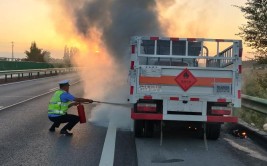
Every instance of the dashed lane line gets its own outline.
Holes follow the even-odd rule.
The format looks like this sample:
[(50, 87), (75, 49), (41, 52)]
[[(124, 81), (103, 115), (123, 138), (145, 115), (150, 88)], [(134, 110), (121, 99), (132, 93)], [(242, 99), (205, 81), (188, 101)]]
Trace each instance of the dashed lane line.
[(114, 161), (115, 146), (116, 138), (116, 134), (117, 128), (115, 124), (111, 122), (109, 122), (109, 124), (107, 132), (105, 139), (104, 145), (102, 151), (102, 153), (100, 161), (99, 166), (109, 166), (113, 165)]
[[(59, 88), (54, 88), (52, 89), (51, 89), (47, 92), (41, 94), (27, 99), (11, 105), (2, 107), (0, 105), (0, 111), (14, 106), (21, 104), (26, 102), (37, 98), (43, 96), (52, 92), (53, 92)], [(71, 84), (72, 85), (74, 85), (82, 81), (80, 80), (78, 81), (77, 81)]]

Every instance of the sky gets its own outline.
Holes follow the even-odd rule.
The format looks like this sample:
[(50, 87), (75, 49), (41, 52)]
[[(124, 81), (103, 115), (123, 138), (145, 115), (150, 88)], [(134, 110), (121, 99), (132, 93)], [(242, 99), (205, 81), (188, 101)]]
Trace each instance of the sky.
[[(25, 58), (24, 50), (29, 50), (31, 43), (35, 41), (38, 47), (51, 52), (51, 56), (54, 58), (62, 58), (63, 56), (65, 46), (77, 46), (78, 35), (77, 35), (71, 19), (69, 19), (68, 8), (60, 8), (64, 1), (65, 0), (0, 0), (0, 13), (1, 17), (0, 22), (0, 57), (11, 57), (12, 47), (11, 42), (14, 42), (14, 58)], [(240, 39), (241, 38), (235, 34), (239, 33), (239, 26), (246, 23), (246, 22), (240, 10), (232, 5), (236, 5), (241, 6), (245, 4), (246, 0), (176, 0), (158, 0), (158, 16), (161, 23), (168, 27), (165, 33), (172, 37), (192, 37), (215, 38)], [(244, 46), (244, 59), (251, 56), (248, 52), (252, 50)], [(77, 0), (77, 3), (82, 1), (84, 0)]]

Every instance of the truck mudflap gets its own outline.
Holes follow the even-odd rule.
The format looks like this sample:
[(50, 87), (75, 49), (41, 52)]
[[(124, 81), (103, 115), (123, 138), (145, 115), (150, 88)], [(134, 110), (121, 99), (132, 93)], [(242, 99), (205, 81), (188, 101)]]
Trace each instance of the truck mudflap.
[[(170, 119), (164, 119), (164, 118), (163, 114), (155, 113), (136, 113), (132, 111), (131, 114), (131, 118), (135, 120), (173, 120), (182, 121), (179, 119), (174, 119), (176, 118)], [(210, 122), (225, 123), (223, 122), (231, 123), (237, 123), (238, 121), (238, 117), (232, 116), (206, 116), (205, 120), (203, 121)], [(187, 121), (186, 117), (183, 121)], [(191, 120), (193, 119), (188, 119), (188, 121)]]

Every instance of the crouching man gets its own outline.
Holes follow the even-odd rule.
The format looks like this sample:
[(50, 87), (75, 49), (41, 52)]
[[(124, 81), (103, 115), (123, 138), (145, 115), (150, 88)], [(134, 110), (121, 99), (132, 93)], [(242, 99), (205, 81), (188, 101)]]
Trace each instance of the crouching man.
[(73, 96), (73, 95), (69, 93), (69, 83), (68, 79), (63, 81), (59, 82), (59, 85), (60, 89), (56, 91), (50, 100), (48, 107), (48, 117), (53, 123), (49, 130), (49, 131), (54, 133), (55, 129), (59, 127), (61, 123), (68, 123), (61, 129), (60, 134), (63, 134), (67, 136), (72, 136), (73, 134), (69, 132), (79, 121), (79, 116), (70, 114), (67, 114), (68, 108), (69, 108), (75, 105), (78, 105), (79, 102), (87, 102), (91, 103), (94, 101), (90, 99), (81, 98), (77, 98)]

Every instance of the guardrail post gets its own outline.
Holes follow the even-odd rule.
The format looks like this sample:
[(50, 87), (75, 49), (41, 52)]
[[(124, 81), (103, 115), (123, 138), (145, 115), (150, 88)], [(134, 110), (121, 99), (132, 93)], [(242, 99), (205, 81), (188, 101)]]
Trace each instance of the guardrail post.
[(20, 73), (18, 73), (18, 79), (20, 79)]
[(5, 74), (5, 82), (7, 82), (7, 74)]
[(30, 77), (30, 71), (28, 77), (29, 79)]
[(41, 76), (40, 75), (40, 72), (37, 72), (37, 77)]
[(52, 71), (50, 71), (50, 75), (52, 75)]
[(12, 78), (12, 73), (11, 75), (11, 80)]
[(22, 79), (23, 77), (23, 72), (22, 74)]

